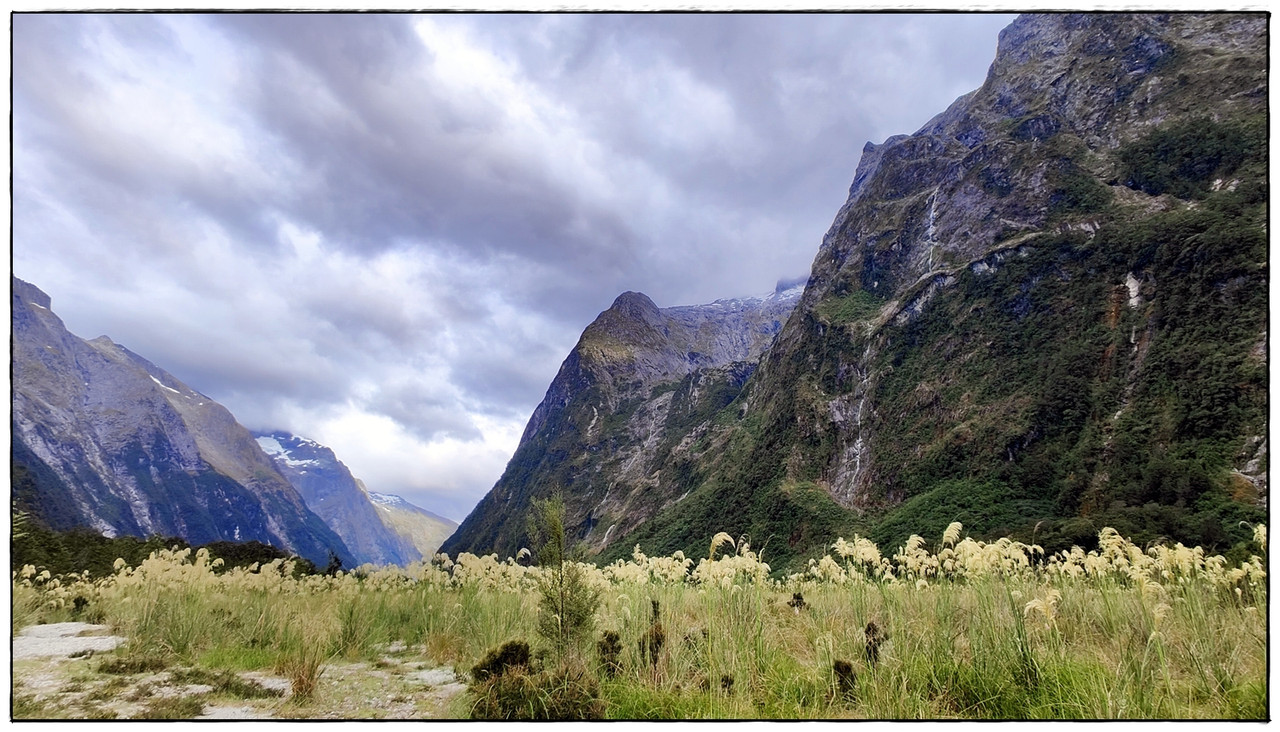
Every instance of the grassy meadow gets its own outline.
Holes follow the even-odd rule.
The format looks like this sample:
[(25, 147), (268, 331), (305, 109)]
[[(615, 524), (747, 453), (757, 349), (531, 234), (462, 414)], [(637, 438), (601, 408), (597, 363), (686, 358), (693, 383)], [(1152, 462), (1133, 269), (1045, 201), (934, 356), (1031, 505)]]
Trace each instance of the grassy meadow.
[[(1254, 531), (1259, 555), (1235, 567), (1194, 547), (1135, 547), (1110, 529), (1102, 531), (1097, 551), (1074, 550), (1047, 557), (1037, 548), (1012, 541), (975, 542), (955, 523), (934, 543), (915, 536), (888, 557), (867, 539), (839, 540), (804, 571), (781, 577), (744, 541), (717, 534), (705, 558), (634, 556), (603, 567), (564, 560), (544, 567), (465, 554), (401, 568), (364, 568), (332, 575), (296, 574), (288, 559), (227, 570), (203, 551), (161, 549), (133, 568), (120, 559), (109, 577), (54, 576), (31, 565), (13, 573), (13, 632), (34, 624), (75, 620), (108, 625), (128, 643), (86, 662), (92, 674), (153, 673), (158, 669), (222, 680), (233, 690), (239, 674), (268, 673), (288, 680), (289, 692), (274, 706), (273, 716), (307, 718), (324, 701), (316, 690), (328, 675), (357, 663), (452, 667), (467, 687), (432, 714), (448, 718), (765, 719), (1026, 719), (1267, 718), (1267, 619), (1265, 526)], [(14, 718), (95, 717), (93, 705), (57, 705), (23, 687), (14, 672)], [(195, 716), (202, 707), (198, 698), (170, 716)], [(380, 716), (354, 707), (353, 717)]]

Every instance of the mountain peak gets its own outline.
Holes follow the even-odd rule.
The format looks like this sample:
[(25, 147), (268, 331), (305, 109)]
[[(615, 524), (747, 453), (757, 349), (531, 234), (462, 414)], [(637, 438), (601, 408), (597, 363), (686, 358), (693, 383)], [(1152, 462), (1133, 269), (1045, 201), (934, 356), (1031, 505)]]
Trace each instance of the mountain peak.
[(618, 296), (610, 307), (608, 312), (618, 313), (628, 319), (652, 325), (659, 324), (661, 319), (660, 310), (653, 300), (643, 293), (628, 291)]
[(15, 295), (22, 300), (36, 305), (47, 310), (51, 308), (51, 297), (34, 285), (22, 280), (15, 276), (11, 276), (12, 285)]

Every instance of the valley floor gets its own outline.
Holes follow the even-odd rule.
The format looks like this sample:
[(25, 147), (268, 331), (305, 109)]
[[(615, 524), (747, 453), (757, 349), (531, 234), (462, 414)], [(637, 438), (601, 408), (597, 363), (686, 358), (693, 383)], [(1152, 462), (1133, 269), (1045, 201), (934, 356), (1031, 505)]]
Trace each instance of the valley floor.
[(369, 662), (327, 664), (310, 699), (293, 698), (289, 679), (259, 670), (235, 673), (242, 684), (225, 684), (223, 675), (176, 663), (168, 668), (129, 668), (111, 664), (130, 657), (126, 639), (110, 634), (109, 626), (75, 622), (28, 626), (13, 638), (12, 694), (14, 719), (182, 719), (215, 720), (282, 719), (434, 719), (466, 717), (467, 709), (458, 705), (464, 688), (451, 667), (434, 667), (417, 659), (421, 656), (402, 644), (390, 644), (382, 658)]
[[(659, 719), (1265, 719), (1269, 718), (1266, 538), (1262, 525), (1255, 532), (1261, 555), (1236, 564), (1187, 546), (1139, 548), (1108, 529), (1100, 533), (1098, 551), (1075, 550), (1046, 558), (1034, 547), (1003, 539), (990, 544), (965, 538), (955, 523), (932, 549), (917, 536), (888, 558), (866, 539), (836, 540), (833, 555), (812, 562), (805, 571), (780, 578), (746, 544), (718, 534), (706, 558), (648, 557), (637, 549), (631, 560), (602, 567), (567, 562), (558, 570), (469, 555), (401, 568), (369, 568), (330, 576), (297, 574), (287, 560), (224, 571), (203, 552), (159, 551), (132, 569), (121, 559), (110, 577), (54, 576), (28, 565), (13, 573), (13, 719)], [(550, 604), (573, 596), (581, 612)], [(578, 618), (558, 637), (561, 618)]]

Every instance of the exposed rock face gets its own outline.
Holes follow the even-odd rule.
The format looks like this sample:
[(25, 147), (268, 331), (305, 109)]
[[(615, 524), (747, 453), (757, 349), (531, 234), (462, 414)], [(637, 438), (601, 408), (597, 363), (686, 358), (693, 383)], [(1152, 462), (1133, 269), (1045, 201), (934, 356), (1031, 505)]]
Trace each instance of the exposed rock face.
[[(408, 502), (400, 496), (371, 492), (365, 489), (384, 524), (402, 537), (411, 542), (417, 553), (424, 559), (432, 557), (444, 542), (457, 529), (458, 523), (435, 514)], [(363, 490), (363, 482), (357, 481)]]
[(707, 305), (658, 308), (645, 294), (624, 292), (584, 332), (529, 421), (517, 451), (501, 479), (441, 549), (512, 555), (525, 543), (525, 519), (532, 500), (558, 493), (564, 497), (569, 521), (590, 547), (598, 550), (681, 497), (692, 486), (691, 477), (682, 467), (707, 447), (698, 440), (709, 431), (711, 417), (735, 398), (802, 292), (798, 286), (762, 297), (718, 301)]
[(847, 200), (821, 244), (804, 302), (811, 305), (842, 285), (860, 288), (884, 298), (895, 297), (934, 270), (971, 262), (1020, 233), (1042, 231), (1066, 180), (1078, 172), (1104, 180), (1116, 175), (1115, 148), (1164, 122), (1189, 115), (1227, 116), (1255, 112), (1265, 104), (1266, 68), (1256, 61), (1266, 46), (1266, 19), (1261, 15), (1131, 14), (1106, 15), (1023, 15), (1001, 33), (996, 59), (982, 88), (964, 96), (914, 134), (891, 137), (881, 145), (867, 144)]
[(262, 541), (324, 565), (331, 550), (347, 563), (353, 559), (341, 539), (313, 513), (248, 433), (225, 408), (139, 356), (103, 337), (87, 342), (69, 333), (51, 309), (50, 298), (37, 288), (16, 278), (12, 279), (13, 367), (12, 457), (15, 469), (27, 471), (37, 489), (14, 497), (17, 507), (33, 513), (56, 529), (85, 526), (109, 535), (178, 535), (196, 545), (213, 541)]
[(777, 566), (818, 553), (838, 535), (859, 531), (892, 548), (911, 532), (931, 536), (957, 518), (973, 531), (1011, 534), (1057, 549), (1091, 541), (1102, 526), (1112, 524), (1140, 542), (1167, 539), (1224, 549), (1244, 537), (1240, 522), (1265, 520), (1266, 379), (1267, 17), (1260, 14), (1054, 14), (1022, 16), (1003, 32), (987, 81), (916, 132), (866, 146), (847, 199), (820, 245), (804, 295), (759, 360), (706, 366), (688, 355), (717, 351), (685, 345), (690, 331), (640, 295), (626, 294), (587, 329), (538, 408), (504, 477), (445, 547), (513, 554), (523, 539), (522, 517), (535, 486), (563, 493), (581, 537), (607, 561), (639, 542), (646, 552), (697, 551), (718, 530), (752, 537), (753, 546), (767, 546)]
[(414, 543), (386, 525), (379, 511), (362, 485), (336, 457), (331, 449), (311, 440), (281, 431), (253, 433), (257, 443), (274, 461), (277, 468), (299, 492), (309, 508), (340, 536), (359, 564), (390, 565), (404, 565), (422, 558)]
[[(845, 377), (830, 385), (832, 414), (849, 414), (852, 392), (868, 390), (862, 379), (876, 378), (874, 360), (892, 334), (883, 325), (905, 326), (964, 271), (993, 272), (1010, 254), (1025, 257), (1027, 239), (1047, 232), (1080, 231), (1090, 238), (1099, 228), (1104, 206), (1080, 204), (1081, 189), (1131, 205), (1114, 218), (1127, 218), (1171, 205), (1169, 201), (1134, 200), (1133, 192), (1117, 184), (1123, 166), (1116, 149), (1167, 123), (1206, 116), (1222, 119), (1260, 114), (1266, 95), (1266, 19), (1259, 15), (1147, 14), (1023, 15), (1000, 34), (997, 56), (982, 87), (960, 99), (913, 135), (892, 137), (879, 147), (868, 143), (847, 200), (821, 244), (798, 314), (763, 365), (754, 393), (767, 394), (804, 376), (793, 369), (798, 357), (822, 341)], [(878, 476), (867, 461), (871, 436), (863, 419), (875, 406), (865, 404), (856, 417), (814, 427), (835, 432), (837, 447), (825, 477), (833, 497), (850, 508), (881, 498), (869, 490)], [(883, 306), (875, 316), (853, 328), (869, 335), (847, 338), (850, 328), (833, 328), (822, 307), (852, 292), (871, 294)]]

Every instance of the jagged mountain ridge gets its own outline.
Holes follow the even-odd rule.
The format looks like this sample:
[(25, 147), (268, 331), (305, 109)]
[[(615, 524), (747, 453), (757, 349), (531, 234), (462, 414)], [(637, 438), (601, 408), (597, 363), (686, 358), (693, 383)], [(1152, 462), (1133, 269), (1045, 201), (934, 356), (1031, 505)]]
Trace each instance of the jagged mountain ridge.
[(316, 516), (248, 433), (224, 407), (104, 336), (88, 342), (71, 334), (52, 311), (50, 298), (36, 287), (16, 278), (12, 279), (13, 366), (12, 445), (15, 508), (29, 512), (55, 530), (84, 526), (111, 536), (122, 534), (179, 536), (197, 545), (214, 541), (262, 541), (324, 565), (331, 551), (348, 564), (354, 559), (340, 538)]
[[(1022, 16), (1002, 33), (988, 79), (914, 134), (867, 145), (845, 202), (819, 248), (805, 293), (753, 373), (714, 414), (700, 416), (696, 431), (650, 419), (649, 442), (683, 449), (651, 452), (644, 469), (673, 481), (654, 503), (663, 507), (623, 525), (599, 509), (599, 489), (625, 468), (594, 454), (634, 446), (637, 407), (599, 387), (647, 373), (650, 365), (620, 346), (585, 365), (581, 347), (571, 354), (525, 433), (538, 438), (544, 429), (594, 431), (591, 439), (526, 439), (496, 487), (462, 526), (481, 523), (493, 539), (445, 546), (511, 554), (521, 537), (522, 485), (550, 484), (565, 492), (571, 519), (602, 561), (625, 555), (636, 542), (649, 553), (696, 552), (717, 530), (750, 537), (783, 564), (812, 556), (840, 535), (862, 532), (892, 547), (909, 533), (931, 534), (957, 518), (976, 532), (1010, 534), (1054, 548), (1088, 544), (1107, 523), (1142, 541), (1175, 540), (1224, 548), (1239, 538), (1241, 522), (1265, 520), (1266, 480), (1266, 180), (1267, 17), (1259, 14), (1051, 14)], [(657, 328), (628, 333), (646, 354), (664, 351)], [(553, 429), (555, 409), (569, 415)], [(599, 535), (606, 520), (619, 530)]]
[(252, 432), (258, 444), (275, 463), (277, 468), (299, 492), (309, 508), (321, 518), (346, 544), (358, 564), (389, 565), (405, 565), (423, 558), (411, 537), (404, 536), (386, 524), (380, 511), (362, 485), (329, 448), (314, 441), (284, 431)]
[(797, 301), (802, 288), (779, 289), (768, 296), (717, 301), (708, 305), (660, 308), (642, 293), (624, 292), (586, 328), (531, 417), (513, 458), (495, 486), (444, 544), (440, 551), (513, 554), (526, 543), (524, 519), (533, 499), (561, 494), (577, 535), (597, 550), (683, 496), (689, 488), (688, 477), (678, 466), (705, 447), (700, 441), (715, 413), (733, 400)]

